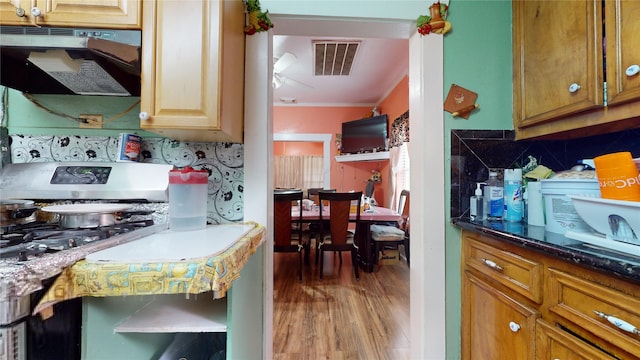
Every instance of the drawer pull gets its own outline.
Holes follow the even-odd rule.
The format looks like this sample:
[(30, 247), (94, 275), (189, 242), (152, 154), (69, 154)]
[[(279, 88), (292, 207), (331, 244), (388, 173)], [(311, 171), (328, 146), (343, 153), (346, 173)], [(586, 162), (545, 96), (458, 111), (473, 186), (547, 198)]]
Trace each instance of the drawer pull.
[(493, 269), (494, 269), (498, 271), (503, 271), (503, 267), (490, 260), (484, 258), (480, 260), (486, 265)]
[(519, 331), (521, 327), (520, 325), (512, 321), (512, 322), (509, 323), (509, 327), (512, 332), (514, 332), (514, 333)]
[(625, 321), (610, 315), (594, 310), (594, 313), (600, 317), (605, 319), (620, 329), (634, 334), (636, 335), (640, 335), (640, 329)]
[(581, 87), (580, 85), (576, 83), (572, 83), (569, 87), (569, 91), (570, 93), (574, 93), (578, 91)]

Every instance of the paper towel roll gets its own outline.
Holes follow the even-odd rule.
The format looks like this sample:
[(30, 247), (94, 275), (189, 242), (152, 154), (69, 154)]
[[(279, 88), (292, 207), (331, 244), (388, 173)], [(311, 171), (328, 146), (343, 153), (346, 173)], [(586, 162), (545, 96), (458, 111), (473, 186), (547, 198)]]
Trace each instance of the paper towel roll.
[(528, 219), (527, 221), (529, 225), (540, 226), (545, 226), (543, 204), (543, 199), (541, 191), (541, 182), (529, 181), (527, 185), (526, 191), (528, 192), (528, 201), (527, 205), (528, 215)]

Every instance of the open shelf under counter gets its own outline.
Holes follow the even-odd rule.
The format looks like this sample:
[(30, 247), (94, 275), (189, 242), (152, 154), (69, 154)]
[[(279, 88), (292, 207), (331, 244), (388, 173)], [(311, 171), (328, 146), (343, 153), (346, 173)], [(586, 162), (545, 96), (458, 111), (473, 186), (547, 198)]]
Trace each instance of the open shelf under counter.
[(388, 160), (390, 157), (389, 151), (379, 151), (381, 152), (364, 153), (358, 154), (354, 154), (336, 155), (335, 158), (336, 162), (354, 162), (369, 161), (373, 161)]
[(190, 332), (194, 333), (207, 332), (227, 332), (227, 303), (226, 298), (213, 300), (211, 293), (196, 295), (189, 295), (189, 299), (182, 295), (162, 296), (152, 301), (123, 321), (114, 328), (115, 333), (175, 333)]

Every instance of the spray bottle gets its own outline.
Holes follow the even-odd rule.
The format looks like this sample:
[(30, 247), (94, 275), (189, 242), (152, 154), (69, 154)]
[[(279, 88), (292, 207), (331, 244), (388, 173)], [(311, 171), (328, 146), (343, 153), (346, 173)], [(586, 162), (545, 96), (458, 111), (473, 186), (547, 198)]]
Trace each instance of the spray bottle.
[(504, 176), (504, 201), (505, 209), (504, 220), (517, 222), (523, 220), (523, 205), (522, 182), (522, 169), (505, 169)]

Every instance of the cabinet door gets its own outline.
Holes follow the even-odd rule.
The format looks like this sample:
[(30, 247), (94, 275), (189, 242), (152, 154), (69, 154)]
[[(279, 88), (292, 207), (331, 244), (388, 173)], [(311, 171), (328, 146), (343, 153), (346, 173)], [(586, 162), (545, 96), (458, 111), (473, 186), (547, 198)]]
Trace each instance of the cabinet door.
[(463, 275), (462, 318), (462, 359), (534, 359), (535, 322), (539, 315), (537, 311), (515, 300), (511, 297), (488, 284), (466, 270)]
[(605, 2), (606, 48), (607, 84), (607, 96), (609, 105), (613, 105), (626, 102), (631, 100), (640, 99), (640, 73), (628, 74), (626, 72), (640, 66), (640, 1), (634, 0), (610, 0)]
[[(107, 1), (101, 0), (39, 0), (35, 1), (29, 0), (3, 0), (0, 4), (0, 16), (2, 25), (33, 25), (70, 27), (74, 26), (92, 28), (114, 28), (141, 29), (141, 2), (137, 0)], [(24, 9), (24, 17), (16, 16), (16, 8)], [(32, 8), (37, 8), (40, 13), (37, 17), (32, 14)]]
[(29, 11), (29, 2), (25, 0), (20, 1), (14, 0), (0, 0), (0, 25), (16, 25), (29, 24), (29, 20), (27, 18), (18, 16), (16, 13), (19, 7), (27, 12)]
[(514, 124), (516, 128), (529, 126), (603, 105), (602, 26), (601, 16), (602, 12), (600, 0), (560, 1), (534, 0), (513, 0), (514, 106)]
[(175, 139), (193, 141), (219, 141), (242, 142), (244, 74), (244, 7), (241, 1), (214, 1), (190, 0), (186, 1), (163, 1), (145, 2), (142, 50), (141, 109), (141, 128)]

